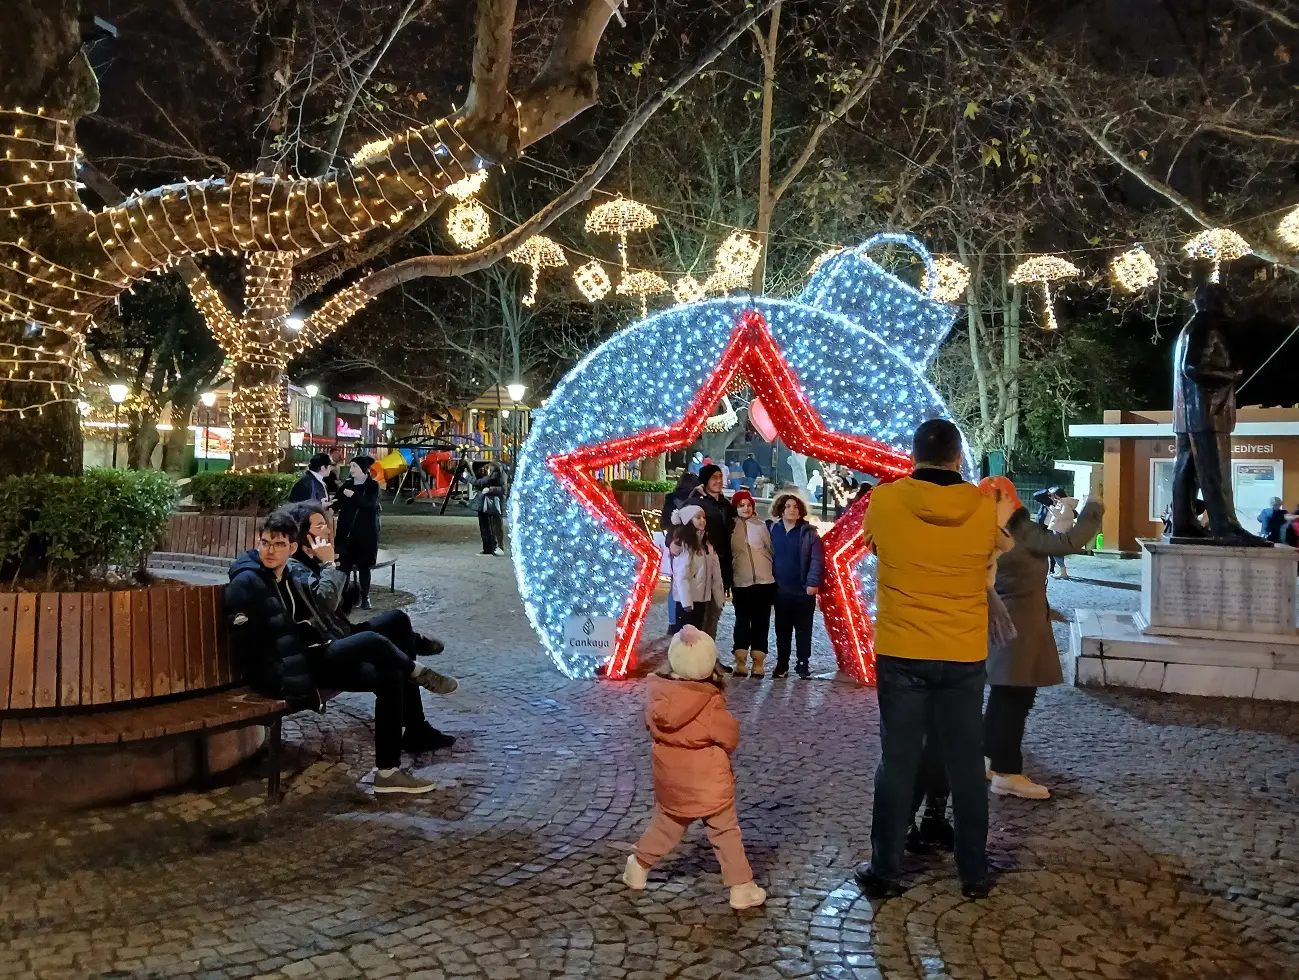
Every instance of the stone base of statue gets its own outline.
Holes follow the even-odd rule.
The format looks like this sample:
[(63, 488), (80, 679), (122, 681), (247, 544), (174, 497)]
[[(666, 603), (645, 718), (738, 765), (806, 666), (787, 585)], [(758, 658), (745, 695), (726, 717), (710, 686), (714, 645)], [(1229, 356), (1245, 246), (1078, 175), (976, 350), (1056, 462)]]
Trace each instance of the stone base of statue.
[(1262, 548), (1142, 541), (1141, 609), (1136, 613), (1078, 609), (1071, 625), (1070, 656), (1075, 684), (1083, 686), (1136, 688), (1171, 693), (1299, 701), (1299, 633), (1296, 629), (1298, 551), (1287, 547)]

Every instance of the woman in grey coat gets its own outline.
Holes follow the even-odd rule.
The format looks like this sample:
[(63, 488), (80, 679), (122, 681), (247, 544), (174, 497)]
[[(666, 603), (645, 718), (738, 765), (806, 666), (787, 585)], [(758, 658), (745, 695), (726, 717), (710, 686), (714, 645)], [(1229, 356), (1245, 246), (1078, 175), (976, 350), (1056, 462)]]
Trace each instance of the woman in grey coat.
[(1104, 508), (1098, 494), (1089, 499), (1070, 532), (1055, 534), (1033, 520), (1026, 508), (1017, 509), (1005, 526), (1014, 538), (1014, 549), (999, 556), (995, 588), (1013, 620), (1017, 635), (1009, 645), (990, 647), (987, 666), (990, 691), (985, 714), (984, 738), (994, 794), (1036, 799), (1049, 799), (1050, 791), (1023, 775), (1022, 742), (1026, 722), (1038, 688), (1058, 685), (1064, 681), (1047, 599), (1048, 560), (1082, 552), (1099, 532)]

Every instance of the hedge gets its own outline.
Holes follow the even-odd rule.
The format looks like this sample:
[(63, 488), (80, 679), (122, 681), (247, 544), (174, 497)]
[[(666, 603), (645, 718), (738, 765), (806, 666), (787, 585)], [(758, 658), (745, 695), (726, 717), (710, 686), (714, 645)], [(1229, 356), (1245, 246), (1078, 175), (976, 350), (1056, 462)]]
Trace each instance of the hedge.
[(621, 480), (614, 480), (611, 485), (614, 491), (650, 493), (660, 493), (665, 494), (674, 490), (677, 485), (674, 481)]
[(164, 533), (177, 492), (165, 472), (95, 469), (78, 478), (44, 475), (12, 476), (0, 481), (0, 572), (11, 579), (44, 577), (44, 588), (71, 587), (85, 579), (142, 569)]
[(190, 479), (186, 490), (193, 495), (194, 503), (205, 511), (221, 510), (226, 511), (248, 510), (255, 507), (259, 513), (268, 512), (286, 502), (297, 477), (293, 474), (246, 474), (223, 472), (200, 472)]

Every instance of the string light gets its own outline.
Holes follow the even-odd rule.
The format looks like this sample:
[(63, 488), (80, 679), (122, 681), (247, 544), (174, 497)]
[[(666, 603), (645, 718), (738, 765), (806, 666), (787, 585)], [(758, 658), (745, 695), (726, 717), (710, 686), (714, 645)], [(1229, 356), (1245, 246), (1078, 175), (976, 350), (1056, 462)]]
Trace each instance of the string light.
[(491, 234), (490, 216), (482, 204), (475, 200), (471, 199), (460, 202), (451, 209), (447, 217), (447, 232), (457, 246), (466, 250), (471, 249), (487, 241)]
[(1041, 255), (1028, 258), (1012, 271), (1008, 281), (1012, 284), (1025, 284), (1040, 283), (1043, 288), (1043, 305), (1044, 329), (1051, 331), (1058, 329), (1058, 322), (1054, 310), (1051, 283), (1080, 276), (1081, 270), (1072, 263), (1057, 256)]
[(557, 268), (566, 266), (568, 262), (566, 254), (560, 245), (545, 235), (534, 235), (508, 254), (508, 258), (514, 262), (530, 266), (531, 273), (528, 290), (522, 300), (523, 305), (530, 307), (536, 303), (540, 275), (543, 268)]
[(484, 170), (479, 170), (447, 186), (446, 193), (458, 200), (466, 200), (479, 192), (488, 178), (488, 172)]
[(575, 269), (573, 275), (574, 283), (588, 302), (595, 302), (602, 299), (609, 294), (612, 288), (612, 282), (600, 263), (593, 259), (591, 261)]
[(668, 293), (672, 291), (671, 287), (665, 279), (652, 271), (643, 270), (622, 276), (617, 286), (617, 292), (621, 295), (633, 295), (639, 297), (640, 313), (642, 317), (647, 316), (647, 296)]
[(1110, 263), (1111, 280), (1116, 288), (1129, 293), (1138, 293), (1148, 288), (1158, 281), (1159, 271), (1154, 260), (1140, 244), (1117, 255)]
[(1299, 207), (1295, 207), (1285, 216), (1277, 226), (1276, 235), (1285, 248), (1291, 251), (1299, 251)]
[[(952, 326), (956, 310), (929, 299), (870, 260), (862, 248), (844, 254), (823, 268), (797, 299), (719, 299), (671, 308), (631, 325), (588, 355), (560, 382), (535, 421), (522, 453), (510, 502), (516, 572), (527, 613), (557, 667), (569, 677), (627, 676), (658, 578), (659, 556), (651, 541), (595, 480), (594, 470), (692, 445), (736, 374), (741, 373), (766, 406), (782, 438), (794, 451), (887, 478), (908, 472), (910, 437), (920, 420), (948, 414), (939, 395), (924, 378), (929, 360)], [(872, 678), (868, 602), (873, 586), (862, 540), (860, 507), (853, 527), (843, 518), (826, 540), (837, 542), (821, 605), (841, 669), (864, 682)], [(565, 645), (564, 634), (570, 616), (608, 616), (617, 620), (617, 642), (611, 659)], [(924, 254), (917, 241), (892, 237), (877, 241), (904, 241)]]
[(956, 303), (965, 297), (971, 277), (970, 270), (958, 261), (948, 256), (934, 256), (934, 266), (936, 271), (934, 288), (930, 290), (930, 279), (927, 269), (922, 278), (921, 289), (938, 302), (947, 303)]
[(591, 234), (615, 234), (619, 240), (619, 252), (622, 268), (625, 272), (628, 267), (627, 236), (630, 232), (649, 230), (658, 224), (657, 214), (643, 204), (624, 198), (620, 194), (616, 199), (598, 206), (588, 213), (585, 222), (585, 230)]
[(673, 286), (673, 296), (679, 304), (686, 304), (699, 302), (705, 299), (707, 295), (701, 284), (692, 275), (683, 275)]
[(815, 275), (827, 261), (844, 251), (844, 246), (835, 246), (821, 253), (814, 259), (809, 268), (807, 273), (809, 277)]
[(720, 245), (715, 257), (713, 273), (704, 281), (703, 288), (707, 294), (726, 293), (733, 289), (749, 286), (753, 273), (762, 254), (762, 246), (758, 239), (743, 230), (737, 230), (727, 237)]
[(738, 423), (738, 415), (734, 409), (728, 395), (723, 395), (720, 405), (721, 411), (707, 419), (704, 425), (704, 432), (719, 433), (729, 431)]
[(1193, 238), (1184, 246), (1184, 253), (1188, 258), (1212, 262), (1209, 281), (1215, 283), (1220, 281), (1220, 267), (1223, 262), (1234, 261), (1251, 254), (1252, 250), (1248, 242), (1235, 232), (1224, 228), (1208, 229)]

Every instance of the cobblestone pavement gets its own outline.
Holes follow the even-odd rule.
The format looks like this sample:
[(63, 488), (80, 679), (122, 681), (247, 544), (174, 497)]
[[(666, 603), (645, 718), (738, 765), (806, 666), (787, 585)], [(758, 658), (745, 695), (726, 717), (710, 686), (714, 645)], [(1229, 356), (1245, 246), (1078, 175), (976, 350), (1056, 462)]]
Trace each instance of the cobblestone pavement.
[[(751, 861), (771, 897), (765, 910), (731, 912), (714, 860), (698, 829), (653, 875), (649, 891), (632, 895), (617, 878), (652, 804), (647, 741), (640, 724), (641, 684), (569, 683), (549, 667), (522, 615), (507, 560), (476, 557), (472, 523), (386, 518), (384, 543), (400, 553), (399, 584), (418, 597), (410, 609), (418, 624), (448, 640), (440, 665), (462, 677), (462, 693), (430, 704), (433, 722), (461, 737), (453, 753), (422, 762), (441, 787), (428, 797), (377, 801), (368, 791), (370, 702), (345, 696), (323, 716), (296, 715), (286, 727), (294, 769), (284, 805), (268, 809), (252, 775), (214, 791), (56, 818), (5, 818), (0, 830), (0, 976), (29, 978), (286, 977), (541, 978), (952, 978), (1129, 978), (1139, 980), (1299, 977), (1299, 711), (1292, 706), (1135, 696), (1060, 688), (1043, 693), (1027, 738), (1029, 770), (1056, 790), (1047, 803), (993, 797), (991, 855), (1003, 874), (991, 900), (964, 902), (947, 859), (912, 866), (906, 897), (871, 908), (851, 882), (852, 866), (868, 854), (871, 775), (878, 752), (875, 694), (830, 676), (833, 660), (821, 636), (812, 681), (735, 682), (729, 695), (745, 736), (736, 760), (741, 820)], [(1135, 565), (1071, 559), (1075, 581), (1050, 586), (1056, 607), (1132, 605)]]

